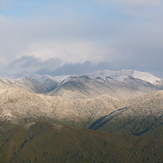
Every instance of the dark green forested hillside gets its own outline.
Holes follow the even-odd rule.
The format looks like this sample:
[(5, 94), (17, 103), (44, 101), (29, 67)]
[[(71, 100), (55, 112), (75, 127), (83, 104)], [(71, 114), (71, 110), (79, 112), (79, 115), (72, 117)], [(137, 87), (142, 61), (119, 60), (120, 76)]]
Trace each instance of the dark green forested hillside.
[(161, 163), (163, 159), (163, 138), (151, 138), (147, 137), (139, 136), (128, 135), (120, 133), (110, 133), (85, 129), (81, 129), (57, 124), (52, 124), (45, 122), (37, 122), (35, 123), (28, 123), (24, 125), (11, 128), (6, 131), (1, 125), (0, 132), (0, 162), (3, 163), (49, 163), (53, 162), (60, 163), (77, 163), (75, 162), (84, 163), (138, 163), (146, 162), (153, 163)]

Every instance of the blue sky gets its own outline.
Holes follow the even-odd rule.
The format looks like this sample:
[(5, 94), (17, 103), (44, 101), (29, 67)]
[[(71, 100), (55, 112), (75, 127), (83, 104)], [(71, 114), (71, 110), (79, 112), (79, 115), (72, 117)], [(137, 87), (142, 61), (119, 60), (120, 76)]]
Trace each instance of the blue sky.
[[(37, 70), (42, 69), (46, 69), (47, 60), (52, 59), (55, 63), (51, 70), (72, 65), (73, 68), (78, 65), (86, 65), (87, 62), (95, 68), (101, 69), (106, 68), (114, 70), (127, 69), (134, 69), (142, 71), (147, 71), (163, 78), (163, 63), (162, 65), (163, 55), (163, 4), (162, 0), (139, 0), (135, 1), (127, 0), (82, 0), (84, 1), (69, 0), (0, 0), (0, 71), (3, 71), (12, 64), (16, 63), (14, 70), (10, 73), (21, 73), (21, 69), (27, 69), (29, 73), (36, 72), (36, 60), (37, 62)], [(24, 56), (29, 57), (26, 62), (28, 63), (30, 57), (30, 64), (25, 64), (23, 68)]]

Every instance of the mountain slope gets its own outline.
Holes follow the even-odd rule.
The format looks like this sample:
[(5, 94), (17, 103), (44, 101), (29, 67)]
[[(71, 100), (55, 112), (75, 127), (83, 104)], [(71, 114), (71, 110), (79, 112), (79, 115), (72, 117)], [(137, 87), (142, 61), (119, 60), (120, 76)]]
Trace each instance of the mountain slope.
[(29, 124), (11, 129), (9, 133), (5, 134), (4, 133), (4, 137), (0, 136), (3, 140), (0, 144), (0, 162), (5, 163), (11, 162), (12, 163), (34, 162), (45, 163), (57, 162), (74, 163), (78, 162), (83, 163), (99, 163), (110, 162), (117, 163), (122, 162), (131, 163), (140, 163), (147, 162), (151, 163), (156, 162), (160, 162), (163, 160), (163, 156), (161, 151), (163, 151), (163, 139), (158, 139), (143, 137), (139, 137), (128, 135), (111, 133), (99, 132), (91, 130), (81, 129), (74, 128), (62, 125), (45, 123), (46, 122), (34, 122), (36, 123)]
[[(72, 99), (81, 98), (79, 97), (86, 98), (92, 98), (96, 97), (100, 95), (107, 94), (113, 97), (120, 98), (125, 98), (123, 99), (139, 96), (147, 93), (146, 91), (136, 88), (131, 85), (127, 84), (124, 83), (111, 78), (106, 78), (106, 80), (100, 78), (92, 79), (87, 76), (80, 76), (78, 77), (70, 77), (68, 81), (64, 81), (55, 89), (49, 93), (48, 94), (52, 96), (53, 95), (54, 96), (58, 95), (67, 98)], [(78, 93), (78, 96), (76, 96), (76, 93)]]
[(31, 92), (51, 95), (52, 96), (60, 96), (64, 98), (71, 99), (83, 99), (92, 98), (96, 97), (100, 95), (107, 94), (113, 97), (126, 99), (136, 97), (155, 91), (163, 89), (163, 80), (154, 76), (151, 74), (145, 72), (141, 72), (133, 70), (128, 70), (114, 71), (104, 70), (102, 71), (97, 71), (89, 74), (83, 75), (77, 75), (69, 76), (71, 75), (61, 76), (53, 76), (47, 75), (29, 74), (25, 75), (21, 74), (9, 76), (7, 77), (9, 82), (13, 83), (16, 87), (21, 87)]
[(5, 120), (10, 120), (14, 122), (16, 122), (27, 117), (38, 117), (42, 115), (46, 116), (46, 114), (48, 115), (51, 111), (51, 109), (44, 99), (40, 97), (40, 96), (33, 93), (31, 93), (21, 88), (12, 88), (8, 89), (0, 94), (0, 115), (0, 119)]
[(80, 76), (81, 75), (75, 76), (70, 76), (62, 81), (55, 89), (50, 92), (49, 91), (49, 95), (55, 96), (58, 95), (62, 97), (71, 99), (84, 98), (93, 98), (103, 94), (107, 94), (113, 97), (126, 99), (140, 96), (141, 95), (162, 89), (163, 87), (163, 80), (154, 76), (151, 74), (145, 72), (141, 72), (133, 70), (128, 70), (114, 71), (104, 70), (102, 71), (98, 71), (84, 75)]
[(27, 91), (21, 88), (11, 88), (6, 90), (0, 94), (0, 120), (11, 121), (15, 123), (24, 121), (24, 119), (40, 119), (44, 118), (48, 119), (52, 121), (57, 121), (67, 123), (73, 125), (73, 126), (88, 127), (90, 126), (90, 129), (99, 129), (104, 131), (113, 132), (120, 132), (132, 134), (136, 135), (140, 135), (144, 134), (148, 131), (155, 129), (158, 127), (162, 126), (163, 120), (163, 91), (159, 91), (151, 93), (147, 95), (131, 99), (126, 100), (114, 98), (110, 96), (106, 95), (102, 95), (98, 97), (91, 99), (83, 99), (71, 100), (60, 97), (35, 94)]
[(45, 87), (41, 85), (37, 82), (31, 80), (27, 78), (19, 78), (21, 79), (16, 79), (12, 81), (17, 85), (17, 86), (25, 89), (31, 92), (40, 94), (40, 93), (44, 94), (42, 93), (47, 93), (48, 91), (49, 90)]
[(0, 119), (3, 120), (7, 121), (11, 121), (15, 123), (22, 121), (25, 119), (38, 119), (42, 117), (49, 119), (55, 120), (62, 121), (69, 123), (71, 120), (76, 126), (79, 122), (79, 125), (83, 125), (80, 123), (88, 123), (88, 120), (92, 122), (96, 119), (115, 110), (120, 107), (125, 105), (125, 102), (123, 100), (119, 100), (108, 96), (104, 96), (104, 95), (94, 99), (80, 100), (71, 100), (65, 99), (61, 97), (57, 97), (35, 94), (21, 88), (9, 88), (11, 89), (7, 89), (2, 93), (0, 95)]
[(89, 77), (94, 78), (99, 77), (104, 79), (108, 76), (109, 76), (117, 80), (122, 81), (126, 78), (130, 77), (129, 76), (133, 78), (142, 79), (140, 80), (146, 81), (152, 84), (154, 84), (163, 80), (147, 72), (142, 72), (134, 70), (128, 70), (122, 69), (124, 70), (116, 71), (104, 70), (96, 71), (92, 73), (87, 74)]
[[(53, 77), (33, 75), (13, 80), (4, 79), (0, 80), (0, 162), (4, 163), (31, 162), (71, 162), (88, 162), (93, 163), (115, 162), (113, 163), (126, 162), (140, 163), (147, 162), (162, 162), (163, 158), (162, 154), (163, 148), (163, 91), (161, 91), (163, 81), (147, 73), (142, 73), (126, 70), (114, 73), (110, 76), (106, 76), (111, 72), (105, 72), (96, 73), (97, 76), (92, 77), (88, 75), (76, 76), (68, 76), (68, 78), (57, 77), (58, 81), (56, 82)], [(60, 79), (64, 79), (61, 83)]]
[[(129, 99), (128, 104), (130, 104), (130, 106), (115, 110), (109, 114), (102, 117), (94, 122), (89, 128), (92, 129), (105, 131), (112, 132), (119, 132), (131, 134), (135, 135), (139, 135), (158, 136), (158, 134), (161, 138), (163, 135), (163, 91), (157, 91), (159, 92), (154, 92), (150, 94), (130, 100)], [(160, 128), (160, 130), (157, 129)]]
[(124, 79), (123, 82), (135, 88), (136, 89), (138, 89), (149, 93), (155, 91), (160, 90), (158, 86), (150, 83), (151, 82), (144, 81), (140, 79), (131, 77), (129, 75), (129, 77)]
[(0, 93), (4, 91), (6, 89), (14, 87), (17, 87), (17, 85), (11, 81), (6, 79), (0, 79)]

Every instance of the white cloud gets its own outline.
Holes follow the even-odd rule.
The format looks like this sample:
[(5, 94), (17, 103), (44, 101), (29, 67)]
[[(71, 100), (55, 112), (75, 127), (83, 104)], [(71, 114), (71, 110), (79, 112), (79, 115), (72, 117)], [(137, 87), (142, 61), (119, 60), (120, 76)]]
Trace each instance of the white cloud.
[[(22, 56), (34, 56), (43, 60), (47, 60), (47, 59), (52, 57), (60, 59), (66, 63), (82, 63), (86, 61), (90, 61), (94, 63), (98, 63), (104, 61), (112, 62), (117, 56), (118, 52), (113, 48), (112, 48), (107, 44), (100, 43), (100, 41), (88, 38), (83, 38), (83, 35), (87, 35), (89, 33), (86, 31), (82, 32), (83, 28), (78, 26), (74, 23), (68, 25), (68, 23), (66, 22), (60, 25), (57, 21), (52, 22), (48, 20), (36, 20), (23, 21), (7, 19), (0, 28), (0, 51), (1, 57), (7, 61), (11, 61)], [(88, 27), (87, 31), (89, 31), (91, 27)]]
[(56, 58), (60, 59), (65, 62), (70, 63), (82, 63), (86, 61), (90, 61), (94, 63), (98, 63), (106, 60), (110, 61), (114, 60), (114, 58), (118, 57), (115, 55), (119, 54), (113, 49), (106, 46), (101, 45), (97, 42), (95, 42), (84, 40), (53, 40), (49, 41), (45, 40), (46, 41), (39, 41), (31, 43), (28, 47), (21, 55), (32, 55), (43, 60), (45, 60), (48, 58)]
[[(114, 66), (118, 66), (124, 68), (130, 68), (126, 65), (136, 66), (145, 65), (149, 67), (152, 65), (147, 62), (151, 61), (156, 66), (156, 59), (159, 60), (160, 56), (157, 59), (156, 55), (162, 54), (163, 50), (162, 47), (163, 37), (162, 28), (163, 22), (151, 19), (139, 19), (121, 14), (123, 16), (118, 19), (114, 18), (114, 14), (112, 20), (109, 16), (100, 20), (96, 18), (89, 20), (91, 21), (64, 20), (48, 19), (40, 18), (42, 19), (29, 20), (6, 18), (1, 15), (0, 18), (0, 62), (10, 62), (23, 56), (34, 56), (44, 61), (50, 58), (55, 58), (61, 60), (61, 63), (82, 63), (86, 61), (90, 61), (94, 63), (106, 62)], [(143, 15), (137, 15), (141, 17)]]

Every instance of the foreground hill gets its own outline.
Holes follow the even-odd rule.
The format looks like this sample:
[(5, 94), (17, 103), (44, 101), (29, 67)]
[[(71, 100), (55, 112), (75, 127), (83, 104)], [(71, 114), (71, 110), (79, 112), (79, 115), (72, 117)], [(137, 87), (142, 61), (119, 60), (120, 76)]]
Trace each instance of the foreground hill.
[(106, 162), (111, 163), (118, 163), (122, 162), (129, 163), (147, 163), (159, 163), (163, 160), (163, 156), (161, 151), (163, 151), (163, 139), (157, 139), (144, 137), (140, 137), (122, 134), (100, 132), (86, 129), (73, 128), (67, 126), (42, 122), (34, 122), (29, 124), (25, 124), (24, 126), (16, 127), (12, 129), (7, 133), (0, 132), (0, 163), (7, 163), (9, 162), (14, 163), (27, 163), (31, 162), (33, 163), (37, 162), (42, 163), (53, 163), (51, 162), (60, 163), (74, 163), (78, 162), (83, 163), (102, 163)]

